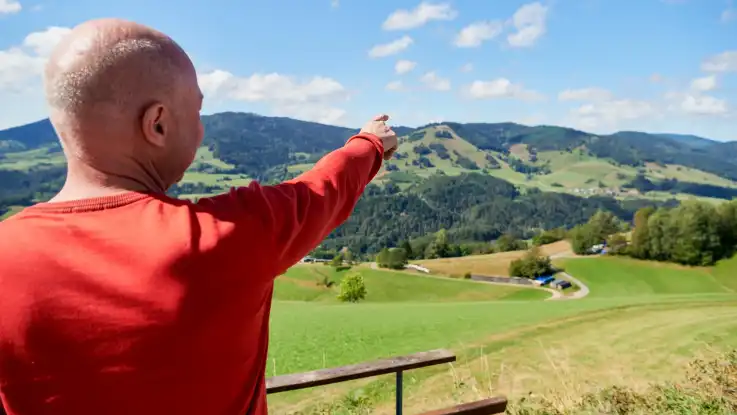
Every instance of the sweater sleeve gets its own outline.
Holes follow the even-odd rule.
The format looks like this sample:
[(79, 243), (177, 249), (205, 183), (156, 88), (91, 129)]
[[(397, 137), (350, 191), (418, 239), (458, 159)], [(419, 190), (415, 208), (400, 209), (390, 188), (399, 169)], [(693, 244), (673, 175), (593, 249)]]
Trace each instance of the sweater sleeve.
[(235, 198), (236, 209), (258, 222), (258, 229), (248, 226), (248, 238), (258, 239), (250, 242), (263, 244), (259, 251), (267, 253), (261, 259), (265, 270), (269, 270), (272, 277), (279, 275), (295, 264), (312, 250), (349, 217), (366, 186), (378, 172), (381, 166), (384, 152), (383, 144), (376, 136), (369, 134), (360, 134), (350, 138), (345, 146), (326, 155), (310, 170), (293, 179), (274, 186), (262, 186), (254, 182), (250, 186), (234, 189), (227, 198), (232, 202)]

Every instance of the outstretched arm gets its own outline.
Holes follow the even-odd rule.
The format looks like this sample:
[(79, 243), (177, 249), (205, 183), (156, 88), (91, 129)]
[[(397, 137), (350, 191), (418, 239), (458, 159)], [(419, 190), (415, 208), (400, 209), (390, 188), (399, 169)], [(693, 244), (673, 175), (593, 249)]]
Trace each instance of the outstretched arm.
[(380, 116), (365, 125), (360, 133), (349, 139), (345, 146), (324, 156), (313, 168), (294, 179), (274, 186), (261, 186), (257, 183), (233, 191), (227, 198), (237, 198), (237, 203), (251, 219), (252, 226), (246, 226), (253, 234), (247, 237), (262, 237), (259, 251), (267, 253), (265, 268), (274, 277), (284, 272), (317, 246), (331, 232), (349, 217), (366, 186), (379, 171), (383, 159), (389, 159), (397, 147), (396, 134), (384, 124), (388, 116)]
[(274, 186), (262, 188), (262, 196), (270, 206), (272, 237), (272, 246), (276, 256), (276, 273), (280, 274), (303, 257), (349, 217), (366, 186), (380, 169), (384, 148), (382, 143), (378, 137), (364, 133), (353, 137), (344, 147), (329, 154), (320, 160), (313, 169), (290, 181)]

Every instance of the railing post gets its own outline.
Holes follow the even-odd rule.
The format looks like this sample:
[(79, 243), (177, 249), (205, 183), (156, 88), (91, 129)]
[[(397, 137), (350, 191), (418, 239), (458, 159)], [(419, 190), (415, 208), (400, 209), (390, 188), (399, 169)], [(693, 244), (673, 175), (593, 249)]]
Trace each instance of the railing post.
[(402, 403), (403, 381), (403, 372), (399, 370), (396, 374), (396, 415), (402, 415)]

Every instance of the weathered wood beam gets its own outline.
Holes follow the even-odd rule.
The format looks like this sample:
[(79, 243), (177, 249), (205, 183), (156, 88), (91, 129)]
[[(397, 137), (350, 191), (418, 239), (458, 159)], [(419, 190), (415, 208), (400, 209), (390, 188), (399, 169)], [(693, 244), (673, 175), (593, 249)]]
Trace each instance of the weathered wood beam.
[(478, 401), (462, 404), (447, 408), (426, 412), (420, 415), (449, 415), (453, 414), (458, 415), (484, 415), (501, 414), (505, 412), (507, 405), (507, 400), (505, 396), (500, 396)]
[(434, 350), (380, 360), (333, 368), (324, 369), (308, 372), (285, 375), (268, 378), (266, 382), (266, 391), (270, 394), (313, 387), (393, 373), (446, 363), (453, 362), (457, 359), (452, 352), (442, 349)]

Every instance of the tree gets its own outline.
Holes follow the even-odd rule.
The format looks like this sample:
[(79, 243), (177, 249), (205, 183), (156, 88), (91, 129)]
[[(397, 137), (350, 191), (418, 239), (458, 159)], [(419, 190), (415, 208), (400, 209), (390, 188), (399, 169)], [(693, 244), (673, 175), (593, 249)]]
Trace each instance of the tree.
[(593, 232), (591, 227), (586, 224), (582, 225), (579, 225), (573, 228), (569, 233), (569, 237), (572, 249), (577, 255), (590, 255), (592, 246), (605, 242)]
[(447, 241), (447, 231), (444, 229), (440, 229), (435, 235), (435, 240), (428, 245), (426, 249), (426, 253), (425, 257), (429, 259), (443, 258), (447, 257), (449, 253), (449, 245)]
[(376, 261), (377, 265), (381, 268), (387, 268), (388, 266), (390, 253), (389, 255), (389, 249), (385, 247), (379, 253), (376, 257)]
[(720, 234), (725, 256), (731, 256), (734, 252), (737, 245), (737, 199), (729, 202), (720, 204), (717, 209), (720, 222)]
[(603, 243), (608, 239), (610, 235), (617, 233), (621, 230), (621, 223), (612, 213), (600, 210), (593, 215), (586, 224), (574, 227), (569, 233), (569, 236), (573, 250), (576, 254), (583, 255), (591, 254), (591, 247)]
[(412, 259), (416, 259), (414, 257), (412, 246), (409, 240), (404, 240), (400, 246), (400, 248), (404, 250), (406, 254), (406, 256), (408, 260)]
[(549, 256), (544, 256), (539, 247), (532, 246), (523, 257), (513, 261), (512, 262), (509, 267), (509, 274), (514, 277), (533, 278), (546, 275), (550, 275), (554, 273), (554, 269)]
[(514, 235), (508, 233), (501, 236), (497, 239), (495, 244), (497, 252), (504, 252), (515, 251), (527, 248), (527, 244), (523, 241), (517, 239)]
[(670, 260), (673, 249), (674, 237), (676, 234), (676, 229), (672, 227), (671, 215), (671, 211), (666, 209), (657, 209), (648, 219), (648, 238), (647, 251), (650, 259), (662, 261), (666, 261)]
[(340, 286), (340, 294), (338, 295), (338, 299), (344, 302), (350, 302), (355, 303), (365, 299), (367, 293), (367, 289), (362, 275), (358, 273), (351, 273), (342, 279)]
[(607, 240), (608, 253), (614, 255), (625, 255), (629, 253), (627, 237), (621, 233), (617, 233), (610, 236)]
[(403, 248), (384, 248), (379, 254), (376, 259), (377, 265), (381, 268), (398, 269), (402, 269), (406, 266), (407, 262), (407, 258), (406, 253)]
[(587, 224), (590, 228), (591, 233), (603, 242), (612, 234), (620, 232), (621, 228), (620, 221), (610, 212), (599, 210), (590, 218)]
[(351, 265), (353, 261), (353, 255), (351, 251), (346, 248), (343, 253), (342, 256), (343, 256), (343, 260), (349, 265)]
[(655, 208), (651, 207), (645, 207), (637, 211), (634, 218), (634, 230), (632, 234), (632, 244), (630, 250), (632, 256), (642, 259), (647, 259), (650, 257), (649, 246), (649, 234), (648, 221), (651, 215), (655, 212)]
[(672, 227), (676, 229), (676, 233), (671, 236), (674, 240), (671, 255), (672, 261), (687, 265), (698, 265), (705, 266), (712, 265), (723, 256), (720, 233), (720, 220), (715, 207), (711, 204), (700, 202), (685, 202), (673, 210), (671, 215)]
[(330, 263), (331, 266), (337, 268), (341, 267), (343, 262), (343, 259), (341, 255), (339, 254), (335, 256), (334, 256)]
[(406, 252), (401, 248), (393, 248), (389, 250), (389, 253), (387, 267), (393, 269), (403, 269), (406, 265), (408, 261), (407, 260)]
[(545, 230), (540, 233), (536, 235), (532, 238), (532, 244), (538, 246), (544, 245), (556, 242), (565, 239), (567, 233), (565, 228), (559, 227), (561, 228), (557, 228), (549, 230)]

